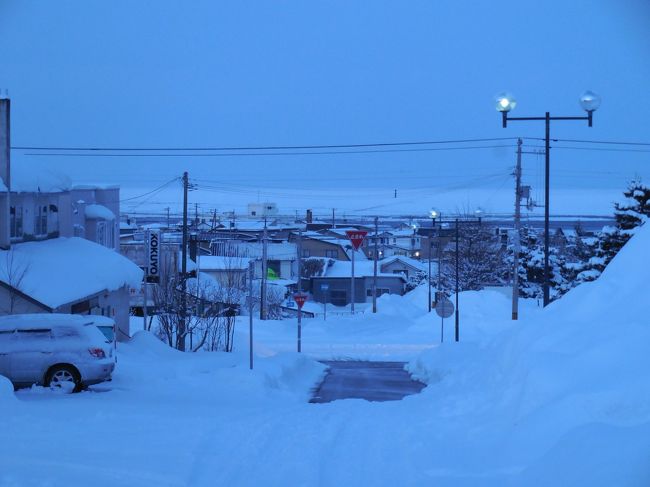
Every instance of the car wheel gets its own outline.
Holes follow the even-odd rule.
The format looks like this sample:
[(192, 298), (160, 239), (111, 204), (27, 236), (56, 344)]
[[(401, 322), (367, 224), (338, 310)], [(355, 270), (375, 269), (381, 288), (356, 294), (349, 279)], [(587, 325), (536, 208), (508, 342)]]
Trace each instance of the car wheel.
[(81, 382), (79, 374), (77, 370), (70, 366), (64, 365), (58, 365), (51, 368), (47, 373), (45, 386), (53, 390), (67, 393), (78, 392), (81, 388)]

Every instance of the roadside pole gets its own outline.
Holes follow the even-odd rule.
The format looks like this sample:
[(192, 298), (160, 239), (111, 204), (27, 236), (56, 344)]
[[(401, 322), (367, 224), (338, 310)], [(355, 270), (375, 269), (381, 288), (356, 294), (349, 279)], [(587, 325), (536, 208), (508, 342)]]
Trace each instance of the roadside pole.
[(147, 325), (148, 315), (147, 311), (148, 301), (148, 286), (147, 286), (150, 268), (149, 264), (150, 254), (150, 230), (146, 229), (144, 237), (145, 257), (145, 271), (143, 285), (143, 330), (146, 331), (147, 329)]
[(367, 234), (367, 231), (359, 230), (347, 230), (346, 234), (352, 245), (351, 270), (351, 313), (354, 314), (355, 310), (355, 255), (356, 251), (360, 248)]
[(378, 217), (375, 217), (374, 221), (375, 225), (374, 247), (373, 280), (372, 291), (373, 307), (372, 312), (377, 314), (377, 283), (378, 261)]
[(519, 138), (517, 142), (517, 162), (515, 172), (516, 183), (515, 190), (515, 227), (514, 244), (513, 267), (513, 271), (512, 312), (512, 320), (518, 320), (518, 306), (519, 284), (518, 272), (519, 268), (519, 255), (521, 250), (520, 233), (521, 208), (520, 206), (522, 193), (521, 184), (521, 171), (522, 138)]
[(301, 293), (295, 293), (293, 297), (296, 304), (298, 308), (298, 324), (297, 345), (297, 349), (298, 353), (301, 353), (301, 311), (303, 306), (307, 299), (307, 294)]
[(353, 247), (352, 251), (351, 266), (351, 314), (355, 314), (355, 255), (356, 251)]
[(255, 260), (251, 260), (249, 263), (249, 364), (250, 370), (253, 370), (253, 314), (254, 310), (253, 301), (253, 282), (254, 276)]
[[(302, 250), (302, 231), (300, 228), (298, 235), (298, 243), (297, 247), (298, 255), (298, 294), (302, 296), (302, 258), (301, 254)], [(301, 334), (302, 312), (302, 305), (299, 305), (298, 308), (297, 341), (297, 350), (299, 354), (301, 351)]]

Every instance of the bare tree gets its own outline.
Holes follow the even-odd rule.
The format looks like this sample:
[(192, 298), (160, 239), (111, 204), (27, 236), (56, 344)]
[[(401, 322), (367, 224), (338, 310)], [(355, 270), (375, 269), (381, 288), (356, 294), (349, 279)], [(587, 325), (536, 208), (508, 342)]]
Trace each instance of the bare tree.
[(1, 276), (3, 281), (7, 283), (10, 287), (8, 292), (9, 296), (8, 304), (3, 311), (8, 314), (14, 314), (16, 310), (17, 305), (20, 295), (21, 286), (29, 270), (29, 264), (21, 260), (13, 248), (5, 252), (5, 265)]

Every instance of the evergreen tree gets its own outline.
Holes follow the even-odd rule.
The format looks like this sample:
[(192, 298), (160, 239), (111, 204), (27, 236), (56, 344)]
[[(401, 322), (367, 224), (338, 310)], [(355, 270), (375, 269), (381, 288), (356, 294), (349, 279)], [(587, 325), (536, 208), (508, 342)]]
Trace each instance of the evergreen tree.
[(623, 202), (615, 203), (615, 217), (616, 223), (614, 228), (609, 228), (604, 230), (600, 246), (605, 267), (618, 252), (634, 233), (637, 228), (645, 223), (650, 215), (650, 188), (642, 184), (641, 179), (634, 179), (629, 184), (627, 190), (623, 193), (625, 198)]

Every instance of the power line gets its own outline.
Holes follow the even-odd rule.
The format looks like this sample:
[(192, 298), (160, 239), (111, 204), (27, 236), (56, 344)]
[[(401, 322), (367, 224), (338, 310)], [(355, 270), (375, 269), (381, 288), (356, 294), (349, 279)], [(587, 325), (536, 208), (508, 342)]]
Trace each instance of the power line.
[(139, 157), (182, 157), (186, 158), (193, 157), (242, 157), (275, 156), (329, 155), (344, 154), (392, 153), (403, 152), (419, 152), (442, 151), (486, 149), (510, 147), (514, 147), (514, 144), (496, 144), (498, 145), (455, 147), (446, 147), (407, 149), (387, 149), (365, 150), (339, 151), (278, 152), (255, 152), (251, 153), (245, 152), (223, 153), (224, 152), (214, 153), (164, 153), (160, 154), (150, 153), (119, 153), (115, 154), (107, 153), (64, 153), (40, 152), (32, 153), (28, 152), (23, 154), (28, 156), (43, 157)]
[(150, 152), (155, 151), (173, 152), (174, 151), (233, 151), (256, 150), (295, 150), (318, 149), (351, 148), (379, 147), (396, 146), (421, 145), (463, 143), (489, 142), (511, 140), (515, 140), (517, 137), (500, 137), (497, 138), (457, 139), (445, 140), (396, 142), (380, 143), (317, 145), (273, 146), (249, 146), (217, 147), (107, 147), (68, 147), (12, 146), (11, 150), (45, 150), (68, 151), (146, 151)]
[(163, 189), (172, 183), (181, 179), (177, 177), (152, 190), (137, 196), (127, 198), (123, 199), (120, 200), (120, 203), (127, 201), (130, 201), (135, 199), (139, 199), (157, 192)]
[[(624, 145), (650, 146), (650, 142), (644, 142), (622, 141), (615, 141), (593, 140), (571, 139), (553, 139), (551, 140), (563, 142), (584, 143), (601, 144)], [(537, 140), (542, 140), (541, 138)]]

